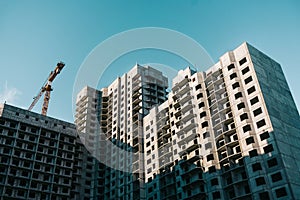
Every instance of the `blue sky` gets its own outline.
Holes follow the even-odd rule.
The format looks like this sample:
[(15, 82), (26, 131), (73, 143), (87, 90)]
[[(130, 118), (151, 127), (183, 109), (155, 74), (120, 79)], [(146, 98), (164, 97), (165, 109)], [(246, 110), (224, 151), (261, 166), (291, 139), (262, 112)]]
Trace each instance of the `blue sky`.
[[(281, 64), (287, 79), (298, 108), (300, 108), (300, 81), (299, 77), (300, 49), (300, 0), (272, 1), (268, 0), (264, 1), (255, 0), (249, 1), (231, 0), (225, 1), (207, 0), (199, 1), (195, 0), (177, 1), (170, 0), (160, 1), (71, 1), (37, 1), (29, 0), (25, 1), (15, 0), (6, 1), (2, 0), (0, 4), (0, 59), (1, 63), (0, 94), (0, 101), (8, 100), (7, 102), (20, 107), (27, 108), (51, 71), (59, 60), (65, 61), (66, 66), (53, 84), (53, 90), (47, 115), (73, 122), (72, 107), (72, 91), (77, 72), (87, 55), (100, 43), (111, 36), (130, 29), (146, 27), (161, 27), (178, 31), (192, 38), (205, 48), (214, 61), (226, 52), (235, 48), (246, 41), (267, 54)], [(149, 49), (129, 53), (114, 61), (99, 86), (103, 86), (132, 67), (136, 62), (143, 63), (161, 63), (177, 69), (185, 68), (186, 62), (170, 53)], [(39, 113), (42, 105), (38, 104), (33, 110)]]

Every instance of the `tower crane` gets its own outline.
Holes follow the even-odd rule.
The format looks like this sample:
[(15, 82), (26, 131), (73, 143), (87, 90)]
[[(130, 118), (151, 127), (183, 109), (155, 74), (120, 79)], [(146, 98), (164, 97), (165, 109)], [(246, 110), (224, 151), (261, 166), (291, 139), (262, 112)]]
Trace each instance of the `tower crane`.
[(56, 76), (58, 75), (65, 65), (63, 62), (59, 62), (53, 72), (52, 70), (49, 76), (46, 80), (42, 87), (41, 88), (38, 94), (38, 95), (33, 98), (34, 99), (32, 103), (31, 104), (28, 109), (29, 111), (32, 110), (32, 109), (39, 100), (40, 98), (43, 94), (45, 91), (43, 106), (42, 105), (42, 110), (41, 114), (43, 115), (47, 115), (48, 106), (50, 98), (50, 93), (53, 89), (52, 90), (51, 85)]

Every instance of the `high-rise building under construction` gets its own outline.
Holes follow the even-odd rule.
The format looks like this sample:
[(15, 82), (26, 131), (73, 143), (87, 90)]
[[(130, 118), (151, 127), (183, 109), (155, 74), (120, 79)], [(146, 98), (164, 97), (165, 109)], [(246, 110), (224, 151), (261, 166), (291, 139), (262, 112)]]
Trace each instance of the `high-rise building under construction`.
[[(100, 184), (94, 187), (103, 194), (103, 199), (263, 199), (297, 199), (300, 195), (300, 124), (299, 115), (280, 65), (270, 58), (245, 42), (236, 49), (223, 55), (215, 65), (203, 72), (197, 72), (189, 68), (179, 71), (177, 76), (173, 80), (171, 91), (167, 96), (167, 79), (158, 71), (148, 67), (135, 66), (131, 71), (114, 81), (110, 86), (99, 91), (90, 88), (86, 88), (78, 94), (77, 104), (85, 107), (77, 107), (78, 128), (82, 130), (81, 137), (86, 139), (90, 132), (91, 126), (95, 127), (87, 117), (79, 117), (83, 115), (90, 115), (88, 109), (96, 109), (94, 119), (99, 125), (96, 129), (105, 134), (104, 140), (110, 141), (119, 149), (102, 148), (101, 143), (94, 143), (96, 151), (101, 149), (102, 163), (109, 163), (108, 167), (102, 167), (98, 174)], [(120, 149), (139, 155), (132, 160), (130, 156), (125, 158), (119, 153)], [(99, 133), (92, 130), (96, 137)], [(130, 172), (122, 170), (130, 168)]]

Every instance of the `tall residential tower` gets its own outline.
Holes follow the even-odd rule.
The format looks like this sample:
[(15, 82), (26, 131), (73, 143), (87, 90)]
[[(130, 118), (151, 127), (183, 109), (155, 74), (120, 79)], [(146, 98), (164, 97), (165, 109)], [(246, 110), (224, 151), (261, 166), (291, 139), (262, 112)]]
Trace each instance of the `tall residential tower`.
[[(136, 65), (129, 72), (118, 78), (110, 85), (100, 91), (87, 87), (82, 90), (78, 95), (77, 100), (77, 111), (76, 118), (78, 129), (85, 143), (88, 142), (87, 138), (91, 138), (98, 142), (94, 142), (95, 148), (97, 153), (96, 156), (99, 159), (108, 166), (103, 169), (101, 166), (98, 174), (99, 180), (103, 179), (102, 183), (99, 183), (98, 189), (104, 194), (104, 199), (145, 199), (144, 182), (144, 168), (143, 147), (143, 118), (154, 105), (160, 104), (166, 100), (167, 78), (163, 76), (161, 72), (148, 66), (144, 67)], [(94, 137), (96, 132), (103, 135), (95, 140)], [(128, 154), (123, 152), (129, 152)]]
[(299, 199), (300, 193), (300, 122), (297, 110), (281, 68), (278, 63), (245, 42), (236, 49), (223, 55), (217, 63), (205, 72), (195, 72), (189, 68), (180, 71), (173, 81), (172, 91), (169, 95), (166, 102), (150, 110), (150, 114), (144, 117), (144, 131), (145, 137), (144, 148), (146, 153), (145, 162), (147, 193), (148, 199), (279, 199)]

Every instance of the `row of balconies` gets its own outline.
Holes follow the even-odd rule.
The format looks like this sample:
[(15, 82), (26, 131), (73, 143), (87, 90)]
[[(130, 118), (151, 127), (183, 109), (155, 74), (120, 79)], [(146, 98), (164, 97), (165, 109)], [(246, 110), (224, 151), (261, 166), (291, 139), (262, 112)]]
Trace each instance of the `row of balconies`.
[(174, 93), (174, 94), (184, 86), (187, 84), (188, 84), (189, 80), (188, 78), (184, 78), (183, 80), (175, 84), (175, 85), (172, 89), (172, 90)]

